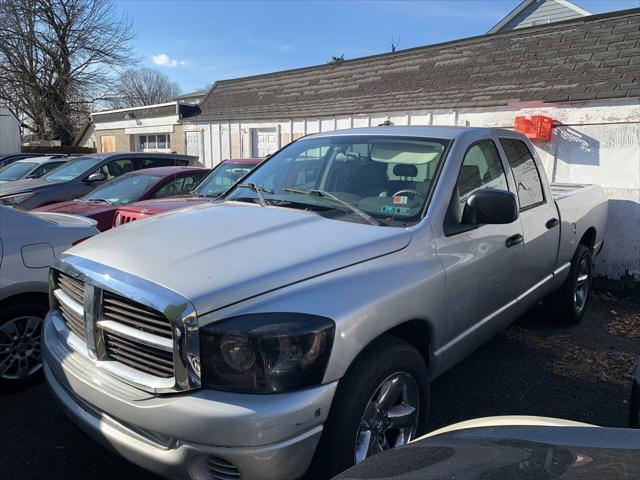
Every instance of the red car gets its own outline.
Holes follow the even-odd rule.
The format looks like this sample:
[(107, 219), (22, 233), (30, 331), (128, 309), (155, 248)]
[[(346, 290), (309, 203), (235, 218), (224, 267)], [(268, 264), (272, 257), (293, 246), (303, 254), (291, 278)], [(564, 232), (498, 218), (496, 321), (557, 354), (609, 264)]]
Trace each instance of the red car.
[(190, 193), (197, 184), (210, 173), (212, 169), (188, 167), (159, 167), (135, 171), (118, 177), (102, 185), (83, 197), (69, 201), (54, 203), (33, 210), (74, 214), (92, 218), (98, 222), (97, 227), (100, 231), (107, 230), (113, 226), (114, 216), (119, 207), (139, 200), (156, 199)]
[(218, 197), (261, 162), (262, 158), (250, 158), (248, 159), (232, 159), (222, 161), (198, 186), (190, 195), (178, 197), (141, 201), (119, 208), (114, 218), (114, 226), (116, 226), (163, 212), (206, 202), (213, 200)]

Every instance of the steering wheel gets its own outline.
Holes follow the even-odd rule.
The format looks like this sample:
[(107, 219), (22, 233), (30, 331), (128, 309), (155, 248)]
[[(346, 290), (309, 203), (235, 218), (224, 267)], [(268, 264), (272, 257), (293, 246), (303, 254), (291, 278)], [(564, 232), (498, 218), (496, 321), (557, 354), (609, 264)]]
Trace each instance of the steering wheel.
[(424, 197), (426, 196), (422, 193), (416, 190), (412, 189), (403, 189), (398, 191), (392, 195), (393, 197), (399, 195), (408, 193), (414, 195), (418, 195), (422, 197)]

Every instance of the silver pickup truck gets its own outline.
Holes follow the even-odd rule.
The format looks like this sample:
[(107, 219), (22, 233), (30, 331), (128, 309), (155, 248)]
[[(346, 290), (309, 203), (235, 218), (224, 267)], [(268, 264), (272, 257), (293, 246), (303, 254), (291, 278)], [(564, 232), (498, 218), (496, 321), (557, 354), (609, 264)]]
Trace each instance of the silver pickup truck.
[(310, 469), (320, 477), (328, 477), (375, 453), (407, 443), (426, 429), (430, 380), (443, 373), (543, 298), (558, 322), (572, 324), (581, 321), (589, 298), (593, 259), (602, 247), (608, 207), (600, 187), (576, 185), (549, 185), (532, 146), (525, 137), (512, 131), (482, 128), (380, 127), (331, 132), (304, 137), (280, 150), (229, 190), (220, 202), (174, 211), (115, 229), (70, 249), (50, 272), (51, 307), (44, 329), (44, 370), (52, 390), (70, 418), (95, 439), (126, 458), (165, 477), (200, 479), (295, 479)]

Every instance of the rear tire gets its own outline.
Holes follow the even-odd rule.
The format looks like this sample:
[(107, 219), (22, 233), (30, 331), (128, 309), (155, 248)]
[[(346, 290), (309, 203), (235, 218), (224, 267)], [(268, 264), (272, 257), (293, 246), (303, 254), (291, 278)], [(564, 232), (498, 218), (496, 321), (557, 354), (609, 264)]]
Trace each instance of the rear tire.
[(555, 292), (549, 295), (544, 301), (545, 306), (549, 312), (557, 322), (568, 325), (573, 325), (577, 324), (582, 320), (588, 303), (591, 290), (592, 274), (593, 265), (592, 252), (587, 246), (580, 244), (577, 249), (571, 262), (570, 271), (568, 276), (563, 285)]
[(19, 304), (6, 307), (0, 310), (0, 384), (15, 386), (24, 386), (40, 379), (42, 366), (41, 349), (41, 341), (42, 323), (48, 308), (41, 305), (29, 305)]
[[(359, 461), (381, 450), (404, 444), (422, 434), (426, 426), (429, 403), (429, 379), (426, 364), (419, 352), (408, 343), (395, 337), (386, 335), (377, 340), (359, 355), (340, 382), (310, 470), (310, 478), (319, 479), (330, 478), (355, 464), (357, 456)], [(394, 399), (397, 391), (399, 396)]]

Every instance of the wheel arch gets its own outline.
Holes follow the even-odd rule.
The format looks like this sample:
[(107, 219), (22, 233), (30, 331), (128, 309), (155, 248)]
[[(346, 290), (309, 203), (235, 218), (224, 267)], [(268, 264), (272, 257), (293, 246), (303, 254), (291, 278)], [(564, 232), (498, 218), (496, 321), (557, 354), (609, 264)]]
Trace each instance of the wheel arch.
[(591, 251), (593, 253), (597, 237), (597, 232), (594, 226), (588, 228), (582, 236), (579, 242), (579, 245), (584, 245), (588, 247)]
[(0, 302), (0, 311), (8, 307), (16, 305), (36, 305), (44, 307), (48, 309), (49, 303), (49, 298), (47, 293), (35, 291), (37, 292), (25, 292), (16, 294), (3, 298)]

